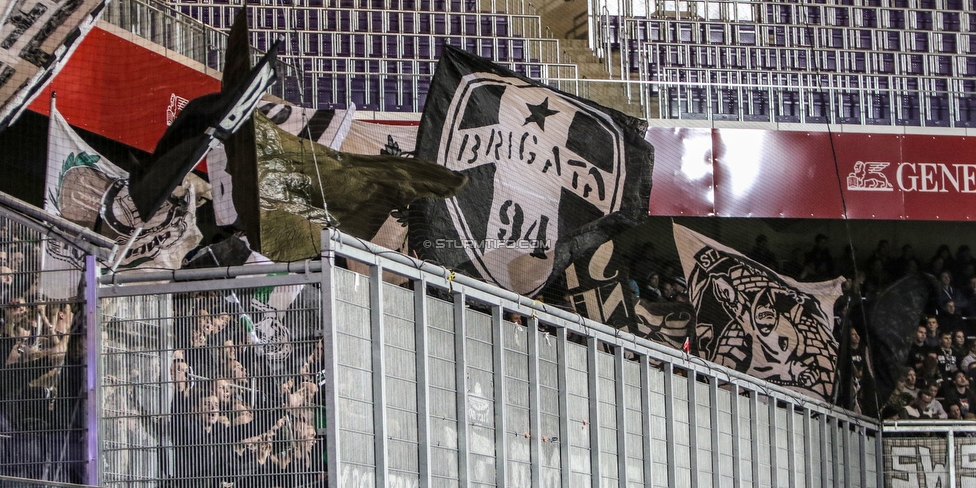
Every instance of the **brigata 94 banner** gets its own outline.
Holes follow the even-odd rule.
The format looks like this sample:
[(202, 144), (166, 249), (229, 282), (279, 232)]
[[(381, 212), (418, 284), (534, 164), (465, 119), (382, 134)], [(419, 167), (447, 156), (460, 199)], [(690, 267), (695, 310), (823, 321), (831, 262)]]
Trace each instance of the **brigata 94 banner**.
[(971, 221), (973, 214), (969, 211), (976, 203), (976, 138), (950, 135), (842, 133), (740, 129), (653, 128), (648, 129), (647, 139), (655, 146), (654, 190), (650, 202), (650, 215), (671, 215), (782, 218), (843, 218), (846, 203), (847, 217), (855, 219)]

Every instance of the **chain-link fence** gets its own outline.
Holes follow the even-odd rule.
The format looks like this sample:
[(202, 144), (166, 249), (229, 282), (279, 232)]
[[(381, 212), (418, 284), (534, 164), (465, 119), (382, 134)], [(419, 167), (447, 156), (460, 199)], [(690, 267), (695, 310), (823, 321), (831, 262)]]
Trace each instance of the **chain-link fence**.
[[(81, 269), (61, 266), (54, 272), (51, 264), (52, 254), (45, 252), (48, 247), (62, 247), (63, 241), (52, 238), (36, 226), (0, 213), (0, 363), (0, 468), (0, 475), (14, 477), (80, 483), (85, 481), (86, 443), (85, 397), (84, 312), (78, 291), (82, 276)], [(53, 298), (50, 287), (70, 290), (68, 297)], [(2, 482), (3, 486), (19, 486), (8, 480)]]
[[(879, 486), (879, 425), (868, 419), (603, 326), (408, 258), (330, 232), (323, 236), (326, 257), (320, 262), (134, 274), (127, 272), (103, 277), (98, 291), (102, 333), (99, 340), (101, 482), (107, 486), (318, 486), (327, 480), (330, 486), (559, 486), (563, 485), (725, 486), (737, 480), (744, 486)], [(368, 264), (367, 276), (334, 264)]]

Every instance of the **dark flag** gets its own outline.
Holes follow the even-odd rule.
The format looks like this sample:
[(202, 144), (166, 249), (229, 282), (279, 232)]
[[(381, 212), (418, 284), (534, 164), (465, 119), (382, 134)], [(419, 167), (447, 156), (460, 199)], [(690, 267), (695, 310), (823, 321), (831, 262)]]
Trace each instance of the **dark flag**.
[(250, 72), (248, 77), (229, 87), (225, 86), (220, 93), (206, 95), (190, 101), (160, 139), (148, 164), (141, 168), (140, 174), (130, 181), (133, 200), (140, 214), (152, 216), (184, 178), (219, 141), (225, 141), (247, 121), (266, 90), (276, 81), (274, 65), (281, 40), (275, 42), (254, 68)]
[(894, 283), (886, 289), (875, 299), (865, 304), (864, 308), (867, 312), (867, 335), (866, 340), (870, 348), (878, 401), (883, 405), (894, 389), (897, 380), (908, 360), (908, 354), (916, 328), (928, 302), (934, 284), (923, 276), (907, 276)]
[[(491, 62), (455, 48), (446, 47), (434, 75), (418, 133), (417, 156), (465, 174), (470, 182), (451, 199), (421, 201), (410, 206), (410, 245), (422, 257), (524, 295), (534, 295), (560, 277), (565, 266), (592, 253), (610, 237), (605, 228), (594, 229), (601, 238), (592, 238), (578, 231), (583, 226), (615, 213), (636, 222), (647, 216), (653, 160), (653, 147), (643, 139), (646, 127), (643, 121), (531, 80)], [(604, 299), (615, 293), (611, 284)], [(567, 257), (557, 264), (557, 254)]]
[(838, 341), (834, 329), (833, 304), (841, 294), (842, 278), (816, 283), (801, 283), (777, 273), (738, 252), (679, 225), (674, 225), (674, 238), (688, 286), (689, 298), (696, 311), (699, 355), (711, 361), (751, 375), (766, 381), (832, 401), (838, 364)]

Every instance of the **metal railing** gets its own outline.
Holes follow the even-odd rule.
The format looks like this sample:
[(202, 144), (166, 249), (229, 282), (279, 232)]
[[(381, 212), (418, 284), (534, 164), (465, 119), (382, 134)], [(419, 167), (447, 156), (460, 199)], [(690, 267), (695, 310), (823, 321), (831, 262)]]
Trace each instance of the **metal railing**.
[(884, 424), (883, 458), (885, 486), (893, 488), (903, 486), (958, 488), (972, 485), (976, 480), (976, 468), (970, 459), (976, 454), (976, 421), (930, 421), (889, 421)]
[(98, 298), (102, 328), (100, 438), (104, 486), (135, 486), (172, 476), (174, 482), (235, 482), (247, 476), (253, 486), (300, 486), (328, 480), (329, 486), (454, 484), (512, 486), (596, 485), (633, 483), (648, 486), (727, 486), (736, 482), (753, 486), (879, 486), (880, 423), (563, 311), (329, 230), (323, 234), (323, 260), (312, 262), (202, 270), (111, 274), (101, 277)]
[[(0, 396), (0, 485), (15, 487), (65, 486), (85, 481), (88, 461), (85, 404), (88, 388), (85, 350), (85, 317), (83, 296), (75, 294), (82, 277), (82, 270), (70, 267), (51, 270), (48, 248), (69, 249), (58, 244), (70, 241), (65, 235), (22, 214), (8, 209), (11, 204), (27, 205), (4, 195), (0, 212), (0, 382), (3, 386)], [(71, 298), (50, 297), (51, 285), (64, 288)], [(88, 239), (78, 238), (77, 241), (100, 242), (97, 238)]]
[[(109, 3), (103, 15), (102, 20), (116, 26), (208, 68), (221, 72), (224, 66), (228, 34), (224, 32), (206, 25), (168, 6), (164, 3), (151, 0), (115, 0)], [(270, 88), (269, 93), (297, 104), (301, 104), (301, 99), (285, 89), (288, 80), (293, 80), (300, 75), (297, 69), (279, 59), (276, 65), (280, 81)], [(252, 48), (252, 65), (262, 56), (263, 52)]]

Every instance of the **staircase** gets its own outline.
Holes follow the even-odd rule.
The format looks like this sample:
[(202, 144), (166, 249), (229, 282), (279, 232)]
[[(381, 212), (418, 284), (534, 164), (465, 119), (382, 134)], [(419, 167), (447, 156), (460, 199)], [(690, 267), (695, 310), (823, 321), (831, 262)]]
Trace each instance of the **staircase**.
[[(577, 64), (578, 72), (581, 81), (579, 95), (605, 106), (613, 108), (632, 116), (644, 119), (644, 111), (639, 102), (637, 87), (633, 86), (632, 98), (628, 100), (627, 85), (619, 81), (619, 75), (617, 81), (613, 81), (604, 61), (597, 57), (588, 46), (588, 41), (584, 39), (560, 39), (561, 62)], [(619, 53), (613, 52), (611, 59), (614, 63), (619, 74)]]

